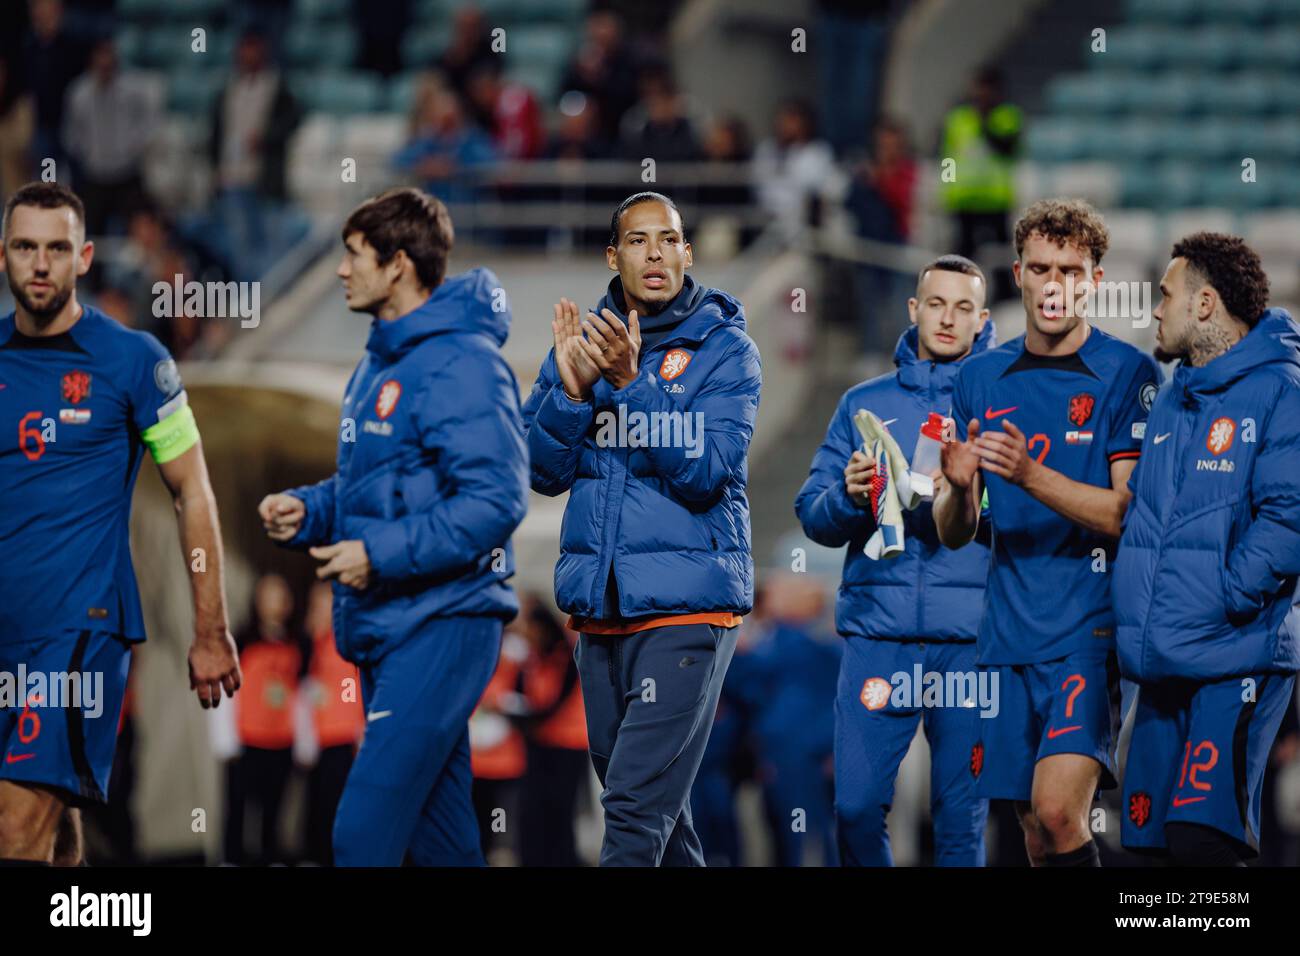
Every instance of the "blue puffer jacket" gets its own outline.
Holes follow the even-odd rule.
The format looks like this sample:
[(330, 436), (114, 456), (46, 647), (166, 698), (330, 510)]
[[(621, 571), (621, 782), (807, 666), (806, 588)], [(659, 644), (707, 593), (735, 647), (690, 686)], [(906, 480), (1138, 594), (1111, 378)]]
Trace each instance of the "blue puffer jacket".
[[(848, 546), (836, 610), (836, 628), (841, 635), (912, 641), (975, 641), (979, 626), (990, 559), (988, 522), (982, 521), (975, 541), (956, 551), (940, 545), (929, 502), (904, 515), (905, 552), (887, 560), (870, 560), (862, 550), (876, 528), (871, 511), (857, 506), (846, 493), (843, 470), (862, 442), (852, 418), (860, 408), (871, 411), (885, 422), (909, 462), (923, 423), (931, 411), (950, 416), (952, 389), (965, 359), (944, 363), (920, 360), (917, 353), (918, 334), (914, 325), (900, 337), (894, 357), (898, 370), (855, 386), (842, 397), (807, 479), (795, 500), (795, 510), (809, 539), (830, 547)], [(996, 339), (992, 321), (986, 321), (973, 343), (971, 355), (988, 350)]]
[[(595, 383), (591, 402), (570, 401), (558, 379), (553, 350), (547, 355), (523, 412), (530, 453), (532, 488), (548, 497), (571, 492), (564, 515), (555, 580), (556, 601), (562, 610), (581, 617), (605, 618), (721, 611), (748, 612), (754, 599), (749, 511), (746, 496), (747, 454), (756, 418), (761, 382), (759, 351), (745, 331), (742, 305), (730, 295), (689, 282), (654, 323), (677, 325), (640, 356), (638, 378), (619, 391), (602, 378)], [(693, 449), (671, 440), (629, 447), (642, 436), (635, 431), (633, 413), (676, 413), (657, 422), (687, 422), (680, 413), (702, 416), (701, 442)], [(594, 311), (608, 308), (627, 322), (617, 278)], [(617, 585), (618, 608), (604, 606), (611, 564)], [(618, 415), (626, 415), (628, 442), (619, 440)]]
[(324, 481), (287, 492), (305, 501), (307, 519), (289, 546), (301, 548), (351, 539), (363, 540), (372, 566), (372, 584), (363, 592), (334, 583), (334, 627), (340, 654), (356, 663), (371, 661), (436, 617), (463, 615), (513, 616), (519, 607), (507, 580), (515, 571), (509, 538), (525, 514), (527, 503), (527, 453), (521, 425), (517, 380), (499, 351), (509, 332), (510, 309), (494, 310), (494, 295), (501, 285), (490, 270), (477, 269), (445, 280), (422, 306), (393, 321), (374, 320), (364, 356), (351, 377), (343, 402), (336, 474)]
[(1134, 490), (1112, 576), (1119, 659), (1123, 675), (1142, 684), (1177, 678), (1206, 681), (1266, 671), (1300, 670), (1300, 451), (1300, 329), (1284, 310), (1269, 309), (1250, 333), (1225, 353), (1199, 369), (1183, 362), (1156, 398), (1146, 428), (1142, 454), (1129, 485)]

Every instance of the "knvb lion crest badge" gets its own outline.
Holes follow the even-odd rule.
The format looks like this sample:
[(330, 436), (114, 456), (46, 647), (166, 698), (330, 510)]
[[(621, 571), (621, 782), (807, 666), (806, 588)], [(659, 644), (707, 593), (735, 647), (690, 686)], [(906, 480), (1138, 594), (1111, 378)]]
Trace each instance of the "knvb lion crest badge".
[(669, 381), (681, 375), (685, 370), (692, 358), (691, 354), (682, 349), (673, 349), (665, 355), (659, 371), (659, 377), (664, 380)]
[(1069, 399), (1068, 417), (1071, 423), (1081, 428), (1091, 417), (1095, 404), (1095, 397), (1088, 393), (1081, 393), (1073, 396)]
[(401, 393), (401, 384), (396, 380), (389, 380), (382, 385), (375, 406), (376, 413), (381, 420), (388, 418), (395, 408)]
[(90, 396), (91, 388), (91, 374), (79, 370), (75, 370), (63, 375), (61, 385), (62, 399), (72, 404), (77, 404)]

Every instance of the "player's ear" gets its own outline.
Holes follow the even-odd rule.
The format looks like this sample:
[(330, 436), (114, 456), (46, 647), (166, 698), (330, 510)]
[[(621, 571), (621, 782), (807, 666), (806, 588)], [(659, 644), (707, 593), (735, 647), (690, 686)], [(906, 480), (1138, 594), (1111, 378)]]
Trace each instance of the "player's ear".
[(89, 271), (93, 262), (94, 252), (94, 243), (91, 241), (84, 241), (79, 252), (77, 264), (77, 277), (86, 275)]
[(918, 300), (914, 297), (910, 297), (907, 302), (910, 323), (913, 325), (917, 325), (917, 314)]
[(1022, 288), (1022, 282), (1021, 263), (1018, 257), (1012, 264), (1012, 274), (1017, 288)]
[(617, 258), (617, 251), (615, 246), (607, 246), (606, 250), (607, 264), (612, 271), (618, 271)]
[(684, 268), (690, 268), (693, 264), (693, 249), (690, 243), (686, 242), (684, 245)]
[(991, 313), (988, 308), (983, 308), (979, 314), (979, 322), (977, 326), (977, 331), (982, 330), (984, 325), (988, 320)]
[(1197, 294), (1197, 320), (1207, 320), (1214, 314), (1219, 297), (1213, 287), (1207, 284), (1200, 289)]
[(1092, 279), (1094, 286), (1095, 286), (1101, 282), (1104, 274), (1104, 268), (1100, 265), (1096, 265), (1092, 271)]

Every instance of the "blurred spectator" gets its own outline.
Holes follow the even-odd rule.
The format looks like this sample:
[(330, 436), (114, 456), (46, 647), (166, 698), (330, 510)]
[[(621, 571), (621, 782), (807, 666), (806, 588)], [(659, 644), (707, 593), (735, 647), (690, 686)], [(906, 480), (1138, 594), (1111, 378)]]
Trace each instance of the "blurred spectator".
[(471, 4), (458, 9), (453, 18), (452, 36), (447, 48), (436, 61), (435, 65), (443, 74), (452, 90), (461, 98), (468, 98), (470, 77), (479, 66), (500, 60), (505, 55), (493, 52), (491, 38), (487, 22), (482, 12)]
[(825, 606), (824, 586), (807, 576), (783, 575), (767, 581), (764, 600), (772, 620), (771, 630), (746, 653), (734, 656), (728, 678), (736, 694), (751, 713), (778, 866), (802, 866), (813, 849), (823, 865), (836, 865), (838, 858), (834, 839), (833, 785), (834, 703), (842, 648), (838, 637), (822, 633), (821, 620)]
[(541, 601), (533, 596), (524, 602), (521, 615), (530, 653), (522, 671), (526, 710), (517, 718), (526, 729), (526, 767), (522, 786), (520, 859), (523, 866), (578, 866), (574, 828), (579, 796), (591, 774), (585, 714), (575, 655), (577, 635), (567, 630)]
[(603, 127), (599, 115), (599, 106), (596, 100), (576, 91), (564, 94), (560, 101), (558, 124), (555, 131), (545, 149), (545, 158), (552, 159), (585, 160), (597, 160), (610, 158), (611, 146), (602, 131)]
[(475, 194), (474, 184), (466, 181), (464, 172), (494, 162), (496, 153), (486, 133), (467, 122), (463, 105), (454, 91), (444, 89), (431, 92), (418, 105), (419, 112), (414, 118), (411, 140), (391, 160), (394, 168), (417, 178), (424, 189), (446, 203), (462, 203), (471, 200)]
[[(749, 133), (744, 121), (736, 116), (723, 116), (710, 124), (703, 140), (703, 158), (709, 164), (724, 169), (733, 164), (749, 162), (752, 155)], [(752, 188), (748, 178), (733, 175), (728, 182), (710, 181), (699, 189), (698, 198), (701, 205), (728, 205), (739, 206), (748, 205), (752, 200)]]
[(693, 123), (686, 114), (681, 96), (669, 70), (663, 66), (656, 66), (643, 71), (640, 83), (641, 101), (626, 113), (622, 122), (621, 137), (622, 152), (625, 157), (636, 160), (651, 156), (658, 162), (688, 162), (700, 160), (702, 153)]
[[(754, 679), (755, 671), (742, 661), (740, 670), (728, 669), (713, 727), (691, 795), (692, 816), (708, 866), (745, 866), (736, 804), (737, 792), (742, 781), (755, 776), (749, 743), (751, 715), (746, 701), (757, 696), (745, 683)], [(771, 632), (772, 624), (766, 614), (765, 581), (756, 586), (753, 610), (743, 620), (733, 664), (765, 641)]]
[[(856, 169), (845, 204), (853, 218), (857, 235), (882, 243), (906, 244), (910, 233), (917, 172), (902, 125), (887, 118), (877, 124), (874, 134), (874, 149), (871, 159)], [(857, 305), (860, 313), (861, 343), (864, 351), (888, 350), (896, 337), (900, 316), (912, 289), (913, 274), (878, 265), (858, 264), (857, 269)]]
[(134, 328), (138, 327), (129, 295), (121, 289), (113, 286), (108, 286), (99, 290), (94, 299), (94, 305), (111, 318), (128, 328)]
[(22, 90), (20, 79), (11, 66), (12, 61), (8, 57), (0, 56), (0, 202), (4, 201), (12, 192), (31, 179), (31, 159), (30, 152), (34, 131), (34, 108), (32, 98)]
[(402, 39), (410, 27), (412, 19), (412, 0), (351, 0), (351, 22), (360, 42), (356, 67), (389, 77), (402, 71)]
[(817, 31), (821, 118), (829, 139), (837, 154), (841, 156), (863, 145), (865, 135), (875, 124), (883, 65), (887, 51), (889, 0), (816, 0)]
[(812, 107), (804, 101), (791, 100), (780, 106), (775, 116), (772, 137), (759, 144), (754, 157), (753, 172), (761, 205), (776, 221), (787, 239), (795, 239), (806, 225), (820, 226), (828, 205), (840, 203), (847, 189), (847, 179), (835, 163), (833, 151), (828, 143), (818, 137)]
[(78, 192), (85, 206), (87, 234), (103, 236), (111, 225), (122, 231), (127, 213), (142, 202), (144, 195), (142, 172), (144, 156), (160, 120), (160, 104), (143, 78), (133, 73), (120, 71), (114, 40), (106, 39), (94, 45), (87, 72), (74, 81), (68, 92), (63, 119), (62, 135), (64, 146), (74, 164)]
[[(192, 267), (159, 209), (148, 202), (131, 212), (127, 221), (127, 234), (118, 254), (104, 264), (106, 285), (128, 294), (131, 319), (127, 324), (153, 333), (177, 359), (188, 358), (199, 343), (202, 330), (200, 316), (183, 314), (158, 317), (154, 313), (154, 284), (162, 281), (172, 288), (179, 274), (183, 283), (192, 277)], [(224, 333), (219, 323), (210, 323), (215, 337)]]
[(544, 148), (545, 133), (540, 108), (534, 94), (525, 85), (504, 80), (500, 59), (495, 59), (476, 67), (469, 81), (470, 101), (481, 126), (490, 133), (497, 152), (503, 159), (516, 160), (537, 158)]
[(86, 55), (84, 46), (73, 37), (64, 25), (64, 9), (62, 0), (29, 0), (30, 29), (23, 43), (22, 75), (34, 98), (35, 112), (35, 135), (33, 145), (36, 163), (52, 158), (58, 166), (65, 158), (61, 136), (63, 111), (68, 88), (83, 69)]
[(309, 592), (305, 627), (311, 642), (311, 658), (303, 693), (311, 712), (310, 731), (314, 744), (307, 784), (307, 802), (303, 843), (307, 860), (326, 866), (333, 864), (332, 832), (335, 813), (366, 722), (357, 667), (345, 661), (337, 651), (332, 623), (332, 587), (327, 582), (316, 582)]
[(514, 619), (504, 632), (498, 666), (469, 722), (473, 800), (484, 856), (491, 862), (499, 858), (498, 851), (504, 851), (513, 863), (518, 859), (517, 833), (520, 828), (513, 825), (518, 819), (520, 783), (526, 768), (526, 748), (523, 734), (506, 715), (521, 711), (525, 705), (520, 689), (523, 665), (529, 654), (529, 644), (522, 631), (527, 625), (521, 616)]
[(255, 32), (266, 39), (269, 53), (278, 59), (282, 51), (283, 40), (292, 22), (294, 0), (234, 0), (232, 15), (230, 21), (233, 28), (240, 33)]
[[(1023, 125), (1021, 110), (1015, 105), (1003, 102), (1001, 74), (994, 68), (984, 68), (974, 76), (970, 103), (960, 105), (950, 111), (945, 120), (941, 157), (955, 161), (957, 176), (941, 183), (943, 204), (955, 219), (956, 253), (979, 262), (981, 247), (994, 245), (1003, 260), (1009, 241), (1009, 216), (1015, 206), (1014, 174)], [(1010, 295), (1010, 275), (1006, 269), (995, 270), (993, 287), (996, 300)]]
[(241, 280), (258, 278), (265, 267), (269, 242), (264, 204), (286, 199), (286, 156), (289, 138), (301, 119), (300, 109), (279, 72), (271, 65), (265, 36), (252, 29), (241, 36), (236, 47), (234, 73), (219, 96), (212, 114), (209, 156), (215, 170), (217, 218), (224, 233), (232, 273)]
[(610, 142), (618, 141), (623, 114), (637, 101), (637, 66), (634, 53), (624, 39), (623, 23), (617, 13), (609, 10), (597, 10), (588, 14), (583, 42), (562, 76), (560, 91), (580, 91), (597, 102), (603, 137)]
[(238, 697), (234, 699), (241, 752), (228, 766), (225, 838), (225, 861), (237, 864), (246, 862), (244, 823), (247, 807), (256, 806), (260, 816), (260, 834), (252, 860), (262, 865), (286, 859), (279, 837), (280, 808), (293, 764), (295, 699), (303, 658), (296, 635), (289, 629), (294, 607), (292, 594), (284, 578), (276, 574), (265, 574), (256, 583), (252, 621), (240, 636), (240, 666), (244, 680)]

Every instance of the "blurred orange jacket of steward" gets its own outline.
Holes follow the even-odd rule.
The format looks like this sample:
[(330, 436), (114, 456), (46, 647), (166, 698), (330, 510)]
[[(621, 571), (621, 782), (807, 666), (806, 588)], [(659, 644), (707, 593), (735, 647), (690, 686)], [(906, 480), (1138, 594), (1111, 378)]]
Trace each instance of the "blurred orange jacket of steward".
[(274, 750), (291, 748), (294, 741), (294, 722), (293, 707), (302, 655), (296, 647), (289, 643), (259, 640), (248, 645), (240, 656), (240, 667), (244, 677), (238, 697), (237, 726), (242, 745)]
[(313, 716), (319, 747), (325, 748), (355, 743), (360, 740), (365, 726), (364, 706), (361, 697), (358, 667), (347, 662), (338, 654), (332, 628), (324, 628), (313, 637), (313, 649), (309, 671), (318, 686), (319, 697), (313, 703)]
[[(588, 740), (585, 713), (580, 683), (575, 681), (566, 698), (558, 704), (558, 708), (533, 731), (532, 738), (537, 744), (544, 746), (585, 751), (588, 747)], [(559, 695), (563, 692), (566, 673), (572, 662), (573, 647), (570, 641), (556, 647), (549, 655), (531, 657), (526, 669), (525, 680), (525, 692), (531, 706), (537, 711), (554, 706)]]
[(489, 780), (510, 780), (522, 777), (526, 767), (524, 736), (508, 719), (497, 712), (502, 697), (515, 691), (520, 672), (519, 662), (511, 653), (502, 653), (498, 661), (498, 665), (470, 721), (471, 745), (471, 769), (474, 777)]

